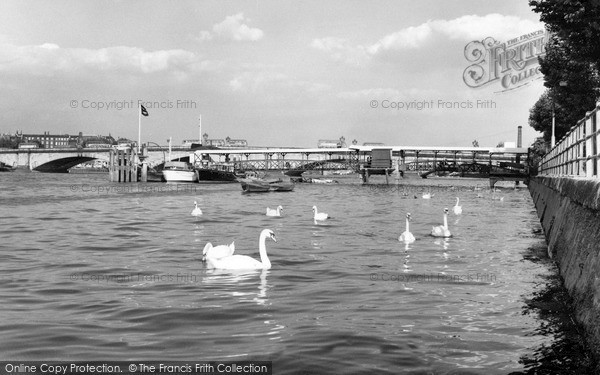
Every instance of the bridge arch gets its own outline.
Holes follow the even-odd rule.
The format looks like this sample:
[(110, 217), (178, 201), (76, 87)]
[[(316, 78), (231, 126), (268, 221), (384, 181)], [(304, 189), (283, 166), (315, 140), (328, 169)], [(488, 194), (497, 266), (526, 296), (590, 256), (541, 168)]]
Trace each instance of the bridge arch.
[(68, 157), (56, 159), (47, 162), (33, 168), (31, 169), (33, 170), (45, 173), (68, 173), (69, 169), (77, 165), (94, 160), (103, 158), (87, 156), (71, 156), (73, 157)]

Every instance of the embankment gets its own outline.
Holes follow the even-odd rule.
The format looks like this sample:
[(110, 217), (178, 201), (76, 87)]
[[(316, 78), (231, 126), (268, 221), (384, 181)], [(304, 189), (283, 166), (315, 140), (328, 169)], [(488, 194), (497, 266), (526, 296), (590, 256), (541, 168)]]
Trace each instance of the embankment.
[(573, 300), (577, 320), (584, 326), (589, 345), (597, 360), (600, 359), (600, 180), (581, 179), (560, 177), (534, 177), (529, 184), (529, 189), (534, 202), (547, 240), (549, 256), (557, 262), (566, 287)]

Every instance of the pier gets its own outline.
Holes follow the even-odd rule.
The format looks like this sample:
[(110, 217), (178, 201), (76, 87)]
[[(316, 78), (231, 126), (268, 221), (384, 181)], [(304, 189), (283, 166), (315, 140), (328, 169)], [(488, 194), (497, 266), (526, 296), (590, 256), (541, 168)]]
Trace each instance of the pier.
[(596, 359), (600, 358), (600, 287), (598, 280), (600, 272), (600, 200), (599, 152), (598, 143), (600, 135), (597, 124), (600, 110), (600, 101), (595, 108), (576, 124), (570, 130), (541, 161), (538, 168), (539, 174), (530, 180), (529, 189), (542, 225), (548, 246), (548, 255), (557, 262), (566, 288), (573, 300), (577, 321), (584, 326), (590, 349), (594, 352)]
[(498, 180), (522, 181), (527, 182), (529, 178), (527, 167), (528, 157), (528, 148), (452, 147), (400, 146), (353, 146), (342, 148), (313, 148), (309, 149), (297, 148), (237, 149), (203, 149), (195, 151), (192, 161), (208, 157), (220, 163), (230, 163), (236, 171), (257, 170), (265, 171), (270, 170), (282, 171), (291, 176), (299, 176), (302, 172), (309, 171), (321, 172), (346, 170), (362, 174), (364, 182), (368, 182), (368, 176), (376, 174), (387, 175), (397, 170), (401, 175), (408, 171), (414, 171), (425, 177), (433, 173), (457, 172), (446, 167), (451, 164), (463, 170), (457, 177), (489, 178), (492, 187)]

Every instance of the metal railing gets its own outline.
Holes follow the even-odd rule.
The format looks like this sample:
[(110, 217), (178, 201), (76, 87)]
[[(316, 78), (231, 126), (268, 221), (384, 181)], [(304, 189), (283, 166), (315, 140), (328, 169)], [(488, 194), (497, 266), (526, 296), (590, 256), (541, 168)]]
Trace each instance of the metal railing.
[(599, 178), (598, 172), (600, 159), (598, 140), (600, 139), (600, 130), (597, 125), (597, 120), (600, 110), (600, 100), (593, 111), (587, 112), (585, 118), (581, 119), (576, 125), (572, 127), (566, 135), (544, 156), (539, 165), (539, 175), (556, 175), (574, 177)]

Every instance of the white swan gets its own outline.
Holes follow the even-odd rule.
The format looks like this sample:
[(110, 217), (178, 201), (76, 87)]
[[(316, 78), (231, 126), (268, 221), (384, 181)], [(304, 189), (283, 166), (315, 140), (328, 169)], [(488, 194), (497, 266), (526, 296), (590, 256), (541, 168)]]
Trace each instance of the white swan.
[(194, 216), (199, 216), (203, 215), (202, 211), (198, 206), (196, 201), (194, 201), (195, 208), (192, 210), (191, 215)]
[(319, 213), (316, 206), (313, 206), (312, 209), (314, 213), (314, 224), (317, 224), (317, 221), (323, 221), (328, 219), (329, 217), (327, 213)]
[(439, 226), (435, 226), (432, 228), (431, 235), (435, 237), (451, 237), (452, 235), (448, 228), (447, 217), (448, 212), (448, 208), (444, 208), (444, 224)]
[(462, 207), (458, 205), (459, 203), (459, 199), (460, 198), (456, 197), (456, 204), (453, 208), (453, 211), (455, 215), (459, 215), (462, 214)]
[(267, 255), (265, 242), (267, 238), (271, 238), (273, 241), (277, 242), (273, 231), (269, 229), (264, 229), (261, 233), (259, 239), (259, 245), (260, 261), (248, 256), (242, 255), (233, 255), (218, 259), (218, 258), (207, 257), (207, 267), (216, 269), (239, 270), (246, 270), (267, 269), (271, 269), (271, 263)]
[(229, 245), (220, 245), (213, 247), (210, 242), (204, 246), (203, 253), (202, 262), (205, 262), (208, 257), (214, 258), (215, 259), (219, 259), (233, 255), (235, 248), (234, 241)]
[(406, 222), (405, 231), (399, 236), (398, 240), (407, 244), (412, 243), (416, 240), (415, 239), (414, 235), (409, 231), (409, 222), (411, 218), (411, 214), (407, 212), (406, 217)]
[(492, 194), (491, 199), (493, 200), (504, 201), (504, 197), (499, 197), (495, 195), (495, 191), (493, 191)]
[(281, 216), (281, 212), (283, 209), (283, 208), (280, 204), (276, 209), (272, 209), (268, 207), (266, 209), (266, 216), (278, 217)]
[(431, 194), (430, 192), (426, 193), (423, 193), (422, 196), (423, 199), (430, 199), (435, 196), (435, 194)]

